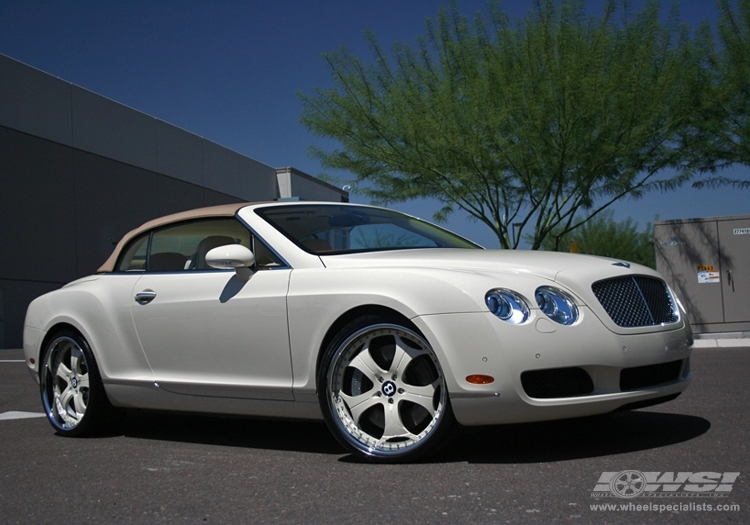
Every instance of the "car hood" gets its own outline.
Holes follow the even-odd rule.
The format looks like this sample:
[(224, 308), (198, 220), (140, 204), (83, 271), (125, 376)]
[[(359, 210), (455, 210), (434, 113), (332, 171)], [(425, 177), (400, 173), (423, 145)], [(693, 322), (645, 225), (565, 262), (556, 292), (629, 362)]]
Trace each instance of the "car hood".
[(480, 273), (504, 273), (532, 275), (570, 285), (616, 276), (637, 274), (659, 276), (656, 271), (641, 265), (625, 263), (616, 259), (570, 253), (524, 250), (481, 250), (459, 249), (416, 249), (408, 250), (375, 252), (321, 256), (326, 268), (429, 268)]

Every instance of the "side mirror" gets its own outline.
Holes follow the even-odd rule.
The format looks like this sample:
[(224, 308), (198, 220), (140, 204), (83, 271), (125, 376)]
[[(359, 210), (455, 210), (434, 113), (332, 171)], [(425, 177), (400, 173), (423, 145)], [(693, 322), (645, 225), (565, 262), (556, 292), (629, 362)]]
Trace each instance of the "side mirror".
[(246, 247), (239, 244), (227, 244), (210, 250), (206, 253), (205, 260), (210, 267), (218, 269), (235, 269), (238, 278), (242, 281), (248, 281), (253, 272), (251, 269), (255, 262), (254, 254)]

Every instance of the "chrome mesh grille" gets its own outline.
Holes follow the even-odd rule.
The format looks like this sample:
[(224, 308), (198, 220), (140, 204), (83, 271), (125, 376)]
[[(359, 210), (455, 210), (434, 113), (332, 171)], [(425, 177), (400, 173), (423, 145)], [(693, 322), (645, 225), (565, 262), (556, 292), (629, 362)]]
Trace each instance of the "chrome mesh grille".
[(643, 276), (630, 276), (604, 280), (596, 282), (592, 285), (592, 290), (599, 301), (612, 320), (620, 327), (635, 327), (650, 326), (676, 322), (678, 318), (676, 308), (665, 283), (659, 279)]

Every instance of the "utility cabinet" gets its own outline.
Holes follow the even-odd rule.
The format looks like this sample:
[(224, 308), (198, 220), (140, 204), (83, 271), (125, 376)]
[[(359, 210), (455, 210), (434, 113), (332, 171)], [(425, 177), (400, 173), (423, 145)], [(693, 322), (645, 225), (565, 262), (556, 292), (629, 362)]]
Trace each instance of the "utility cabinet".
[(750, 215), (711, 218), (662, 221), (656, 221), (654, 225), (654, 238), (657, 269), (676, 293), (687, 312), (695, 333), (732, 332), (750, 330)]

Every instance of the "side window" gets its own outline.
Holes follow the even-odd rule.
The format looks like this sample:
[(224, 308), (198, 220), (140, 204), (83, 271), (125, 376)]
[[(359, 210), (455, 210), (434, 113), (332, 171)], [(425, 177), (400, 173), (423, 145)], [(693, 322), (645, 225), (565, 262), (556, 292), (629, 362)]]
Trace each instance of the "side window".
[(256, 236), (253, 241), (253, 250), (256, 262), (255, 263), (256, 267), (261, 268), (269, 268), (285, 266), (275, 253), (271, 250), (259, 239)]
[(255, 251), (256, 264), (258, 268), (281, 266), (282, 262), (270, 249), (258, 239), (253, 239), (250, 231), (234, 218), (217, 218), (196, 220), (168, 226), (140, 236), (133, 240), (124, 250), (117, 265), (117, 271), (179, 272), (183, 271), (212, 270), (205, 260), (205, 256), (211, 249), (228, 244), (240, 244)]
[(221, 218), (192, 221), (154, 231), (152, 236), (148, 259), (147, 271), (159, 272), (168, 271), (211, 270), (205, 260), (206, 253), (217, 247), (229, 244), (241, 244), (251, 249), (250, 232), (236, 220), (232, 218)]
[(147, 233), (133, 239), (128, 246), (123, 251), (117, 264), (116, 271), (145, 271), (149, 236)]

